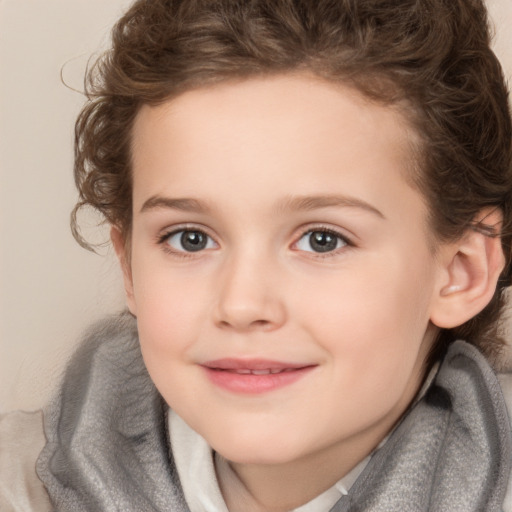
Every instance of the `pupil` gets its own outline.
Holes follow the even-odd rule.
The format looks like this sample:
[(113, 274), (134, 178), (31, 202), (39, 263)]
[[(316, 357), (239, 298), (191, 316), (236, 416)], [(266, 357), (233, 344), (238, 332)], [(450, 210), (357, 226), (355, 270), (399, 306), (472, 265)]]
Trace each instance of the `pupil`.
[(327, 232), (320, 231), (316, 231), (311, 233), (310, 238), (310, 244), (313, 250), (317, 252), (328, 252), (336, 249), (337, 243), (337, 237)]
[(205, 248), (207, 243), (207, 238), (203, 233), (199, 232), (189, 231), (185, 231), (181, 236), (181, 242), (182, 246), (186, 251), (193, 252), (199, 251)]

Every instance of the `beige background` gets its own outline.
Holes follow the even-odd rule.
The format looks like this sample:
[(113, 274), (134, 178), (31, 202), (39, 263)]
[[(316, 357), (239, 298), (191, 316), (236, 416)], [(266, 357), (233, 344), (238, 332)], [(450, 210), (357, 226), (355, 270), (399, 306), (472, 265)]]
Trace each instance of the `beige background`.
[[(109, 248), (104, 249), (101, 256), (89, 254), (75, 243), (69, 231), (69, 213), (74, 204), (75, 194), (72, 177), (72, 133), (74, 120), (83, 100), (82, 95), (61, 84), (61, 68), (64, 81), (72, 88), (80, 90), (88, 56), (100, 50), (108, 40), (108, 31), (113, 22), (130, 2), (126, 0), (0, 0), (0, 411), (38, 408), (46, 401), (65, 361), (84, 328), (93, 320), (123, 307), (124, 303), (119, 273)], [(498, 28), (495, 47), (506, 68), (508, 76), (512, 78), (512, 0), (489, 0), (489, 6)]]

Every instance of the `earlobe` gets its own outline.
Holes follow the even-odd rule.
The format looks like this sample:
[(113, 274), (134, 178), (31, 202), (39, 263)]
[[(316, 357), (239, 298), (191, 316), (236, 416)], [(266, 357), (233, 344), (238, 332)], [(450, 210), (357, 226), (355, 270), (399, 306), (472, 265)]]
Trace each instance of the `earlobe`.
[[(494, 295), (499, 277), (504, 267), (505, 262), (500, 236), (492, 236), (485, 230), (471, 227), (460, 241), (453, 244), (448, 244), (441, 249), (443, 262), (442, 275), (436, 293), (431, 313), (431, 321), (440, 328), (453, 328), (461, 325), (475, 316), (486, 307)], [(499, 210), (495, 209), (491, 211), (482, 211), (476, 220), (483, 219), (486, 225), (495, 226), (499, 225), (503, 217)]]
[(119, 262), (122, 271), (127, 304), (130, 311), (133, 315), (136, 315), (136, 310), (133, 289), (133, 284), (131, 268), (127, 252), (125, 240), (120, 231), (117, 227), (112, 226), (110, 232), (111, 240)]

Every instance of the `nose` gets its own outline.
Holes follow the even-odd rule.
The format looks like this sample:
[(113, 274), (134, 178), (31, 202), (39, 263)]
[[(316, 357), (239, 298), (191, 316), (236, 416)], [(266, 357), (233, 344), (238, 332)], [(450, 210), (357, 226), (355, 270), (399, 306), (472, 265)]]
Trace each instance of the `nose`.
[(220, 328), (243, 332), (258, 331), (271, 331), (279, 328), (285, 323), (287, 315), (284, 300), (284, 291), (281, 285), (277, 269), (268, 261), (257, 255), (235, 258), (227, 262), (220, 274), (219, 281), (219, 288), (214, 318), (215, 324)]

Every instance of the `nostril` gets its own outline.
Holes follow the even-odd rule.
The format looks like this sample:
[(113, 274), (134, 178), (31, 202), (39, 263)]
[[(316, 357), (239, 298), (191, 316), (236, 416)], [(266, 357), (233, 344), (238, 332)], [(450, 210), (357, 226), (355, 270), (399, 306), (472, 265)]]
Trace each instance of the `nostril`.
[[(264, 327), (270, 324), (269, 320), (261, 319), (259, 320), (255, 320), (247, 324), (248, 328), (253, 328)], [(233, 327), (236, 323), (237, 322), (230, 323), (232, 322), (225, 320), (223, 320), (218, 323), (223, 327)]]
[(252, 325), (255, 327), (263, 327), (269, 324), (270, 322), (266, 320), (260, 319), (262, 320), (256, 320), (252, 322)]
[(259, 319), (245, 322), (238, 319), (232, 318), (234, 319), (221, 320), (216, 324), (222, 329), (233, 329), (242, 331), (265, 330), (271, 329), (273, 325), (272, 321), (264, 319)]

